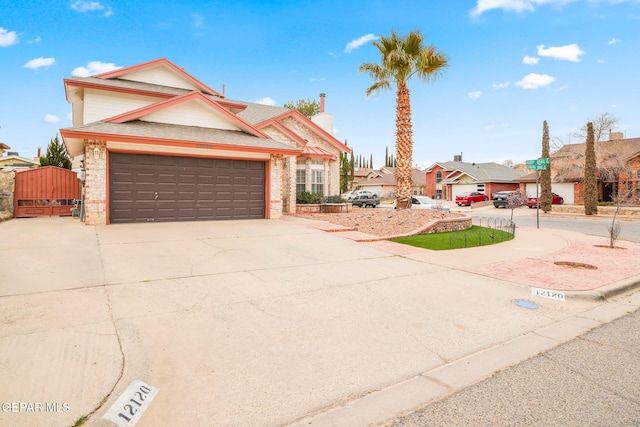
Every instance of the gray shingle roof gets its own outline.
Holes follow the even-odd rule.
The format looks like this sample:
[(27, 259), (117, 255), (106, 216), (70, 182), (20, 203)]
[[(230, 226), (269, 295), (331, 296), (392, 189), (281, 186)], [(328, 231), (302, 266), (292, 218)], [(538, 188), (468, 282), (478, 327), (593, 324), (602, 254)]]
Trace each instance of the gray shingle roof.
[(448, 162), (439, 163), (446, 169), (452, 171), (459, 170), (473, 177), (479, 182), (511, 182), (527, 174), (525, 173), (493, 162), (483, 163), (472, 163), (452, 161), (446, 161)]
[(286, 151), (291, 151), (293, 155), (301, 151), (273, 139), (257, 137), (244, 132), (189, 126), (139, 121), (132, 121), (123, 123), (94, 122), (89, 124), (63, 129), (69, 130), (103, 134), (118, 135), (186, 141), (202, 142), (202, 143), (231, 145), (240, 147), (262, 149), (272, 149)]

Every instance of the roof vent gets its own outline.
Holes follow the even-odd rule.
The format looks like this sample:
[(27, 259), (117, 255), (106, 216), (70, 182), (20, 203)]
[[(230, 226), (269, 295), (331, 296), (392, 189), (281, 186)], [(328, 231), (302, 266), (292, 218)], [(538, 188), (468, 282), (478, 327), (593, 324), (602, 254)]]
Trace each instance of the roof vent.
[(454, 155), (454, 161), (458, 162), (462, 162), (462, 153), (459, 155)]

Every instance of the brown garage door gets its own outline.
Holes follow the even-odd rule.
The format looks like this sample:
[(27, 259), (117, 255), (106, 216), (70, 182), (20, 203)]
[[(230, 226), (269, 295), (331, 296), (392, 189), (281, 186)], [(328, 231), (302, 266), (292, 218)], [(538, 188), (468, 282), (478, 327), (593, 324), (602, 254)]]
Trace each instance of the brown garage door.
[(237, 160), (198, 158), (116, 153), (110, 153), (110, 223), (238, 219), (265, 218), (265, 162)]

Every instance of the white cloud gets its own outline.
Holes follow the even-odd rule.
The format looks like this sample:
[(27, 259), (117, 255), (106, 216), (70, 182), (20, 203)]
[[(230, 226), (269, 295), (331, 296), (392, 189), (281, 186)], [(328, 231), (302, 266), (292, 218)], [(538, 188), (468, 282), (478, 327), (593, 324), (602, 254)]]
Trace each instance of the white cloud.
[(191, 16), (193, 21), (193, 25), (195, 29), (200, 29), (204, 24), (204, 16), (201, 14), (197, 13), (193, 13)]
[(117, 66), (112, 63), (105, 63), (98, 61), (92, 61), (87, 64), (87, 67), (77, 67), (71, 72), (72, 76), (84, 77), (88, 77), (92, 75), (103, 73), (115, 70), (121, 68), (121, 66)]
[(374, 34), (370, 33), (352, 41), (347, 44), (344, 51), (345, 53), (349, 53), (354, 50), (367, 43), (374, 40), (376, 40), (380, 37), (374, 35)]
[(39, 36), (35, 38), (26, 42), (29, 44), (40, 44), (41, 40), (41, 39)]
[(56, 123), (60, 122), (60, 120), (56, 115), (50, 114), (46, 114), (44, 118), (44, 121), (47, 123)]
[(518, 13), (534, 11), (536, 6), (547, 4), (555, 6), (562, 6), (577, 0), (477, 0), (476, 7), (471, 10), (470, 15), (475, 18), (477, 18), (485, 12), (496, 9), (501, 9), (505, 11), (509, 11)]
[(274, 106), (276, 105), (276, 101), (273, 99), (269, 97), (265, 97), (261, 99), (255, 101), (255, 103), (260, 104)]
[(325, 81), (328, 79), (326, 77), (322, 77), (320, 78), (312, 78), (311, 77), (310, 82)]
[(539, 62), (539, 58), (535, 57), (525, 56), (522, 61), (525, 64), (530, 65), (534, 65), (538, 63)]
[(550, 85), (555, 79), (554, 77), (544, 74), (539, 74), (531, 73), (526, 76), (521, 80), (515, 83), (515, 85), (523, 88), (524, 89), (539, 89), (537, 88)]
[(481, 97), (482, 93), (481, 91), (472, 91), (467, 94), (469, 98), (473, 99), (477, 99)]
[(77, 0), (71, 4), (71, 8), (76, 11), (80, 13), (95, 12), (100, 12), (104, 11), (104, 16), (107, 17), (111, 16), (113, 14), (111, 6), (104, 6), (102, 3), (94, 1), (87, 1)]
[(565, 60), (573, 62), (579, 62), (582, 60), (578, 57), (586, 52), (582, 51), (578, 45), (574, 43), (569, 45), (557, 47), (552, 47), (546, 48), (545, 45), (541, 45), (537, 46), (539, 56), (548, 57), (558, 60)]
[(509, 87), (510, 83), (508, 80), (507, 82), (505, 82), (494, 84), (491, 86), (495, 89), (503, 89)]
[(7, 47), (18, 43), (18, 37), (15, 31), (9, 31), (1, 27), (0, 28), (0, 47)]
[(29, 68), (35, 70), (39, 68), (47, 68), (50, 66), (55, 64), (55, 58), (45, 58), (41, 57), (39, 58), (33, 59), (27, 62), (23, 67), (25, 68)]
[(614, 37), (614, 38), (611, 39), (608, 43), (608, 45), (611, 45), (616, 44), (621, 42), (621, 40)]

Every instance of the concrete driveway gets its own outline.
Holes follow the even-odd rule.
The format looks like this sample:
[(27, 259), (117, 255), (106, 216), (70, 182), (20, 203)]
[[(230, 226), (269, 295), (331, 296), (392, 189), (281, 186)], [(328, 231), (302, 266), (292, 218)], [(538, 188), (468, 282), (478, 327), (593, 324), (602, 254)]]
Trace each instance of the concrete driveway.
[[(428, 256), (400, 256), (305, 226), (301, 219), (86, 226), (71, 218), (34, 218), (0, 223), (0, 402), (60, 403), (62, 411), (0, 411), (0, 425), (70, 425), (83, 415), (92, 414), (86, 425), (114, 425), (101, 418), (134, 379), (160, 389), (137, 425), (272, 426), (289, 424), (352, 402), (468, 356), (559, 323), (568, 333), (556, 334), (558, 343), (579, 334), (574, 325), (589, 328), (597, 325), (587, 313), (598, 310), (599, 302), (582, 300), (536, 300), (539, 309), (525, 309), (514, 304), (514, 300), (532, 298), (528, 287), (457, 269), (452, 261), (433, 263)], [(402, 397), (377, 418), (384, 420), (427, 399), (417, 394), (412, 400)], [(554, 337), (519, 344), (517, 359), (557, 344)], [(457, 251), (449, 256), (464, 259), (464, 252)], [(512, 363), (509, 356), (499, 363)]]

